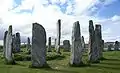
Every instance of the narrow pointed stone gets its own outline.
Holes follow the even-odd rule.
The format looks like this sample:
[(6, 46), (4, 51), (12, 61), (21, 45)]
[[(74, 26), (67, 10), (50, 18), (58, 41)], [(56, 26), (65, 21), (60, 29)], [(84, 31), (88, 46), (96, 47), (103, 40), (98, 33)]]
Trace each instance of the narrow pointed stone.
[(20, 34), (18, 31), (16, 34), (16, 52), (20, 52), (20, 47), (21, 43)]
[(61, 32), (61, 20), (59, 19), (57, 23), (57, 33), (56, 44), (55, 49), (56, 47), (56, 51), (59, 55), (61, 53), (60, 50), (60, 44)]
[(48, 52), (49, 52), (53, 51), (51, 49), (51, 37), (49, 37), (48, 40)]
[(46, 50), (47, 52), (46, 47), (46, 32), (43, 26), (37, 23), (33, 23), (32, 32), (32, 44), (31, 55), (32, 63), (32, 67), (37, 67), (37, 68), (41, 67), (45, 67), (47, 65), (46, 60)]
[(4, 36), (3, 48), (4, 52), (4, 57), (5, 57), (6, 45), (6, 39), (8, 31), (5, 31)]
[(80, 25), (78, 20), (77, 23), (76, 21), (73, 25), (72, 32), (72, 42), (71, 51), (71, 55), (70, 64), (74, 66), (81, 66), (83, 64), (82, 59), (82, 53), (83, 55), (82, 51), (82, 47), (81, 38)]
[(30, 55), (31, 51), (31, 47), (30, 42), (30, 38), (28, 36), (27, 41), (27, 49)]
[(15, 62), (12, 56), (12, 25), (10, 25), (8, 31), (6, 38), (6, 44), (5, 55), (5, 59), (7, 64), (15, 64)]
[(84, 53), (85, 51), (85, 44), (84, 37), (83, 35), (81, 39), (83, 50)]
[(98, 53), (96, 48), (95, 37), (95, 33), (94, 29), (93, 22), (91, 19), (89, 22), (89, 60), (88, 58), (89, 62), (93, 63), (97, 63), (101, 61), (98, 60), (98, 54), (96, 53)]

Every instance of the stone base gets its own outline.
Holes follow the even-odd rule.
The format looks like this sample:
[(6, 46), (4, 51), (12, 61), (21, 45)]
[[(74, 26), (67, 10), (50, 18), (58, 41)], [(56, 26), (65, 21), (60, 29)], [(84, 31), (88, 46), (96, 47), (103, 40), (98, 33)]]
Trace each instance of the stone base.
[(42, 66), (38, 66), (30, 65), (29, 68), (49, 68), (51, 67), (47, 64), (46, 64)]
[(70, 64), (69, 62), (69, 66), (74, 67), (80, 67), (89, 66), (87, 65), (82, 62), (78, 64), (72, 63), (74, 64)]
[(10, 61), (9, 61), (5, 59), (5, 64), (10, 65), (15, 65), (16, 63), (14, 60)]

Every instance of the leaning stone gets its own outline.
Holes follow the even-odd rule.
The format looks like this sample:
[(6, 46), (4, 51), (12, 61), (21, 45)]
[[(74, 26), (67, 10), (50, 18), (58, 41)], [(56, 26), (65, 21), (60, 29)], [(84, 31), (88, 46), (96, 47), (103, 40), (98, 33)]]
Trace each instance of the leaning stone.
[(15, 62), (12, 56), (12, 25), (10, 25), (8, 31), (6, 38), (6, 45), (5, 54), (5, 58), (6, 64), (15, 64)]
[(55, 49), (56, 47), (56, 52), (59, 54), (61, 54), (60, 49), (60, 44), (61, 32), (61, 20), (59, 19), (57, 23), (57, 33), (56, 44)]
[(47, 66), (46, 57), (46, 50), (47, 52), (46, 47), (46, 32), (43, 26), (37, 23), (33, 23), (32, 32), (32, 45), (31, 54), (32, 66), (33, 68), (37, 68), (46, 67)]
[(82, 58), (83, 54), (82, 51), (82, 47), (81, 38), (80, 25), (78, 20), (77, 23), (76, 21), (73, 25), (72, 34), (72, 40), (71, 53), (70, 65), (75, 66), (79, 66), (83, 65)]
[(63, 47), (65, 52), (69, 52), (70, 50), (70, 41), (68, 40), (64, 40), (63, 43)]

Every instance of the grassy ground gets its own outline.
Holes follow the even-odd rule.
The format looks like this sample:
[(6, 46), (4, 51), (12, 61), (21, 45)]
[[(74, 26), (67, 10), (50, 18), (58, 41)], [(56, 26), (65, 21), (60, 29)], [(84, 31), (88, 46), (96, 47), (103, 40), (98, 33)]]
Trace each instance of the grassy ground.
[[(71, 67), (68, 65), (70, 56), (70, 53), (63, 53), (62, 55), (66, 56), (64, 57), (57, 58), (53, 60), (49, 60), (47, 61), (49, 65), (51, 68), (35, 69), (29, 68), (29, 65), (32, 63), (29, 61), (17, 61), (17, 65), (5, 65), (3, 59), (0, 58), (0, 73), (120, 73), (120, 51), (112, 51), (108, 52), (104, 52), (104, 57), (107, 59), (102, 61), (98, 64), (91, 64), (91, 66), (81, 67)], [(87, 55), (84, 55), (84, 60), (86, 60), (87, 59)]]

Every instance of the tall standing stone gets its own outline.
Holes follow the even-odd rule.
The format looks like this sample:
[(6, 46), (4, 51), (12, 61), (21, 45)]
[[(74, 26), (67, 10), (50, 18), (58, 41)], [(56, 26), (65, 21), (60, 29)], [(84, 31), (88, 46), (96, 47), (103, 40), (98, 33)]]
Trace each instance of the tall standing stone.
[(65, 40), (64, 39), (63, 44), (64, 51), (69, 52), (70, 50), (70, 41), (69, 40)]
[(30, 43), (30, 38), (28, 36), (27, 41), (27, 50), (30, 50), (30, 46), (31, 48)]
[(101, 59), (100, 53), (102, 53), (101, 43), (102, 43), (101, 28), (101, 25), (97, 25), (99, 24), (95, 25), (95, 41), (96, 51), (96, 56), (97, 54), (96, 58), (98, 59), (98, 62), (100, 58)]
[(5, 31), (4, 36), (3, 48), (4, 52), (4, 57), (5, 57), (6, 45), (6, 39), (8, 31)]
[(13, 53), (17, 52), (16, 49), (16, 38), (14, 33), (12, 36), (12, 43), (13, 49)]
[(48, 52), (49, 52), (53, 51), (51, 49), (51, 37), (49, 37), (48, 40)]
[(73, 24), (72, 33), (72, 42), (71, 51), (71, 55), (70, 64), (74, 66), (75, 64), (75, 66), (79, 66), (84, 63), (82, 61), (82, 56), (83, 52), (82, 54), (82, 48), (81, 37), (80, 26), (79, 21), (77, 21)]
[(18, 31), (16, 34), (16, 51), (19, 52), (20, 52), (20, 47), (21, 43), (20, 34)]
[(55, 45), (56, 49), (56, 51), (59, 55), (60, 53), (60, 44), (61, 32), (61, 20), (59, 19), (57, 23), (57, 35), (56, 46)]
[(95, 40), (95, 33), (94, 29), (93, 22), (91, 19), (89, 22), (89, 62), (95, 63), (100, 61), (98, 60), (97, 56), (97, 52)]
[(100, 59), (103, 59), (103, 55), (104, 47), (104, 40), (101, 41), (101, 46), (100, 55)]
[(14, 64), (15, 63), (12, 56), (12, 25), (10, 25), (8, 31), (6, 38), (6, 44), (5, 55), (5, 59), (7, 64)]
[(32, 44), (31, 55), (32, 63), (32, 67), (42, 67), (46, 66), (47, 62), (46, 64), (46, 50), (47, 52), (46, 47), (46, 32), (43, 26), (37, 23), (33, 23), (32, 32)]
[(83, 50), (84, 53), (85, 51), (85, 44), (84, 37), (83, 35), (81, 39)]
[(119, 42), (117, 41), (115, 41), (114, 50), (118, 51), (119, 49)]

